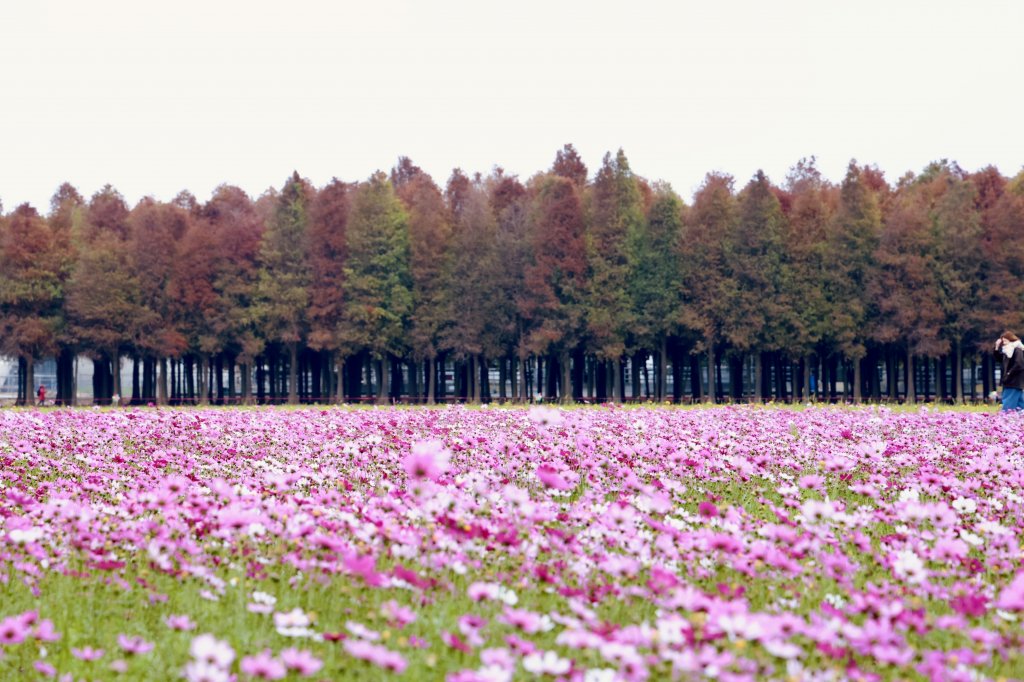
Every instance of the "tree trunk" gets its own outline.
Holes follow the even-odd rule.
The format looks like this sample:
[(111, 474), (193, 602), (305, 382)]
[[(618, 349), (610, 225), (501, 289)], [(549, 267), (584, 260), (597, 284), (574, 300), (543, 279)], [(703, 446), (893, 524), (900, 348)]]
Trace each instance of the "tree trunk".
[(387, 393), (390, 377), (389, 377), (387, 357), (386, 354), (377, 362), (378, 372), (378, 380), (377, 395), (375, 400), (375, 404), (386, 404), (387, 400)]
[(668, 358), (667, 347), (667, 338), (663, 336), (660, 340), (656, 358), (657, 368), (656, 391), (656, 399), (659, 403), (663, 403), (666, 399), (667, 389), (667, 362)]
[(853, 368), (853, 402), (858, 405), (862, 402), (861, 379), (862, 370), (861, 369), (862, 358), (852, 358)]
[(157, 369), (156, 392), (156, 399), (157, 405), (162, 406), (166, 405), (168, 401), (167, 390), (167, 359), (162, 357), (157, 360), (156, 371)]
[(520, 400), (523, 404), (527, 404), (530, 402), (529, 387), (527, 379), (527, 373), (528, 369), (527, 364), (527, 357), (523, 356), (518, 356), (519, 390), (519, 396)]
[(208, 391), (207, 382), (208, 372), (207, 374), (208, 359), (206, 354), (200, 354), (198, 366), (198, 404), (204, 406), (208, 404)]
[(422, 368), (422, 363), (413, 359), (406, 362), (409, 378), (409, 399), (412, 404), (417, 404), (421, 398), (422, 392), (420, 379), (420, 375)]
[(691, 402), (704, 402), (704, 395), (700, 361), (701, 359), (699, 354), (690, 353), (689, 357), (690, 373), (690, 382)]
[(331, 352), (331, 367), (336, 373), (335, 383), (331, 385), (334, 389), (332, 402), (339, 405), (345, 403), (345, 357), (339, 352), (335, 353)]
[(299, 404), (298, 375), (298, 342), (291, 342), (289, 345), (289, 364), (288, 387), (288, 403), (292, 405)]
[(139, 362), (137, 357), (132, 357), (132, 394), (130, 404), (136, 405), (142, 403), (143, 397), (142, 388), (140, 382), (140, 375), (141, 377)]
[(25, 356), (25, 389), (26, 405), (32, 405), (36, 404), (37, 396), (34, 375), (34, 358), (31, 356)]
[(211, 366), (213, 374), (213, 380), (212, 384), (215, 396), (214, 400), (214, 404), (221, 405), (225, 404), (225, 395), (223, 377), (223, 353), (219, 353), (212, 359)]
[(428, 368), (427, 373), (427, 394), (426, 401), (428, 405), (434, 405), (436, 401), (435, 399), (436, 391), (437, 373), (435, 365), (436, 361), (435, 357), (432, 355), (427, 358), (427, 364)]
[(519, 381), (521, 360), (517, 354), (514, 354), (509, 357), (510, 391), (510, 395), (512, 402), (519, 402), (521, 398), (520, 393), (522, 383)]
[(559, 398), (560, 404), (568, 404), (572, 402), (573, 394), (571, 376), (570, 355), (568, 350), (563, 350), (559, 357), (559, 362), (561, 366), (561, 392)]
[(238, 364), (240, 388), (239, 403), (243, 405), (251, 405), (253, 401), (252, 398), (252, 379), (251, 364), (247, 362), (242, 362)]
[(196, 383), (193, 371), (194, 358), (190, 355), (183, 359), (184, 383), (184, 397), (190, 404), (195, 395), (195, 391)]
[(641, 387), (640, 364), (641, 353), (638, 351), (628, 358), (630, 365), (630, 399), (634, 402), (638, 402), (641, 396)]
[(118, 396), (118, 400), (117, 404), (120, 404), (120, 398), (122, 394), (121, 375), (121, 356), (119, 350), (115, 349), (111, 355), (112, 391), (112, 399), (114, 395)]
[(964, 395), (962, 382), (963, 366), (961, 343), (958, 339), (954, 345), (952, 361), (952, 392), (954, 397), (955, 403), (959, 405), (964, 403)]
[(764, 403), (764, 393), (762, 363), (762, 353), (758, 351), (753, 352), (754, 368), (755, 387), (754, 385), (755, 402)]
[(492, 394), (490, 383), (490, 360), (481, 353), (478, 363), (477, 380), (478, 380), (477, 397), (480, 402), (491, 400)]
[(908, 344), (906, 355), (906, 400), (907, 404), (916, 404), (916, 392), (914, 366), (914, 356)]
[(678, 345), (674, 343), (672, 353), (672, 365), (673, 387), (672, 397), (673, 403), (680, 404), (683, 393), (683, 375), (682, 352)]
[(708, 387), (707, 396), (708, 402), (715, 404), (717, 393), (716, 389), (714, 371), (716, 360), (713, 343), (709, 342), (707, 351), (708, 373)]

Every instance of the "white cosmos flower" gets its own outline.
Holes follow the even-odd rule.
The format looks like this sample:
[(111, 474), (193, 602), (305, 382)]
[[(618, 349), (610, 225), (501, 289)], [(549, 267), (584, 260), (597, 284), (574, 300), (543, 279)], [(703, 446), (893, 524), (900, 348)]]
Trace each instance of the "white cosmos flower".
[(893, 567), (894, 574), (910, 583), (918, 583), (923, 582), (927, 574), (922, 559), (915, 553), (911, 550), (902, 550), (897, 553), (897, 557)]
[(526, 670), (536, 675), (548, 674), (549, 675), (561, 675), (567, 673), (572, 665), (569, 659), (559, 657), (557, 653), (553, 651), (547, 651), (545, 652), (536, 652), (526, 656), (523, 660), (523, 665)]
[(952, 502), (952, 507), (957, 511), (963, 514), (968, 514), (976, 512), (977, 505), (974, 499), (961, 497)]
[(976, 547), (983, 545), (984, 541), (981, 537), (971, 532), (961, 528), (959, 532), (960, 537), (967, 543)]
[(208, 633), (197, 636), (193, 639), (190, 646), (190, 653), (195, 660), (222, 669), (227, 669), (235, 658), (235, 652), (226, 641), (219, 640), (213, 635)]
[(16, 544), (29, 544), (37, 541), (43, 536), (43, 530), (40, 528), (33, 527), (28, 529), (14, 529), (9, 531), (9, 536), (11, 541)]

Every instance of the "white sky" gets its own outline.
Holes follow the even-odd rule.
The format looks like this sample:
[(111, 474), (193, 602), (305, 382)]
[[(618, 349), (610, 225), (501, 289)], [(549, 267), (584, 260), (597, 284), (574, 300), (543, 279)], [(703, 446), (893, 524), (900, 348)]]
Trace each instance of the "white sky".
[(146, 194), (165, 200), (188, 188), (204, 201), (220, 182), (235, 183), (254, 195), (282, 183), (294, 168), (320, 186), (333, 176), (357, 181), (407, 155), (443, 184), (453, 167), (485, 172), (498, 165), (525, 178), (549, 167), (558, 148), (572, 141), (593, 173), (605, 151), (624, 148), (637, 174), (670, 182), (688, 201), (708, 170), (731, 172), (741, 186), (760, 167), (779, 183), (797, 159), (815, 154), (826, 177), (839, 181), (850, 158), (880, 165), (891, 181), (938, 158), (952, 158), (970, 171), (991, 163), (1013, 176), (1024, 162), (1024, 1), (910, 0), (617, 1), (507, 0), (348, 2), (177, 0), (173, 2), (9, 0), (0, 4), (0, 197), (7, 212), (26, 200), (45, 211), (55, 187), (67, 179), (87, 197), (109, 181), (133, 203)]

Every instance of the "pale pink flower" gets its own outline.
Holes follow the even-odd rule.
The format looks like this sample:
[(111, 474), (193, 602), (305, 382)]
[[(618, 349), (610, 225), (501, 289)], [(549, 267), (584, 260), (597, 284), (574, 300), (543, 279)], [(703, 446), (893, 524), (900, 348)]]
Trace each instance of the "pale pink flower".
[(71, 651), (72, 655), (77, 658), (84, 661), (93, 661), (103, 657), (104, 653), (105, 653), (103, 649), (96, 649), (89, 646), (79, 648), (72, 648)]
[(1024, 572), (1020, 572), (1016, 576), (1013, 581), (1002, 590), (996, 602), (996, 607), (1005, 611), (1024, 611)]
[(417, 480), (427, 479), (435, 482), (440, 475), (448, 469), (451, 454), (441, 441), (435, 440), (417, 442), (412, 445), (410, 454), (406, 456), (402, 463), (403, 467), (410, 479)]
[(287, 673), (285, 665), (279, 660), (273, 657), (272, 653), (268, 648), (253, 656), (243, 657), (240, 663), (240, 668), (241, 672), (256, 679), (273, 680), (283, 679)]
[(45, 677), (52, 677), (56, 675), (56, 668), (48, 662), (40, 660), (36, 660), (33, 665), (34, 669)]
[(415, 612), (411, 608), (401, 605), (396, 600), (390, 600), (382, 604), (380, 611), (382, 615), (395, 627), (402, 628), (410, 624), (415, 621), (417, 617)]
[(62, 637), (59, 633), (55, 631), (53, 622), (49, 619), (42, 619), (37, 625), (33, 633), (33, 637), (39, 641), (46, 642), (52, 642), (57, 641)]
[(136, 655), (141, 655), (149, 652), (154, 648), (154, 644), (146, 641), (142, 638), (137, 636), (130, 636), (122, 634), (117, 637), (118, 644), (125, 653)]
[(190, 661), (185, 667), (183, 672), (187, 682), (229, 682), (233, 676), (229, 671), (211, 663), (204, 661)]
[(205, 662), (223, 669), (228, 668), (236, 656), (231, 646), (226, 641), (218, 640), (213, 634), (202, 634), (193, 639), (190, 646), (190, 653), (194, 659)]
[(196, 627), (195, 624), (188, 615), (168, 615), (164, 621), (165, 623), (170, 629), (178, 631), (188, 631), (192, 630)]
[(280, 659), (288, 669), (303, 676), (313, 675), (319, 671), (323, 665), (322, 661), (306, 650), (300, 650), (293, 647), (282, 650), (280, 654)]

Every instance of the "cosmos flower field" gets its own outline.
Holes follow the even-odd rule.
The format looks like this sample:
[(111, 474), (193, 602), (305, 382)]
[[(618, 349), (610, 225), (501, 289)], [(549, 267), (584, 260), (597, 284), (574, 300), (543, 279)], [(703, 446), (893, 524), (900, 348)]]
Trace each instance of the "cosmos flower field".
[(712, 408), (448, 409), (53, 410), (0, 412), (0, 679), (245, 681), (250, 679), (495, 681), (528, 679), (565, 680), (960, 680), (1024, 678), (1024, 581), (1020, 537), (1024, 521), (1024, 419), (983, 412), (830, 408)]

